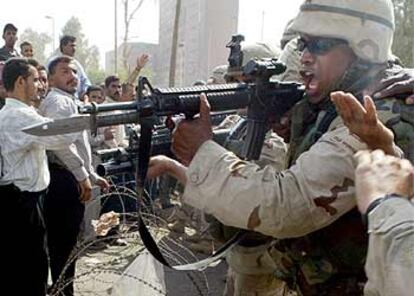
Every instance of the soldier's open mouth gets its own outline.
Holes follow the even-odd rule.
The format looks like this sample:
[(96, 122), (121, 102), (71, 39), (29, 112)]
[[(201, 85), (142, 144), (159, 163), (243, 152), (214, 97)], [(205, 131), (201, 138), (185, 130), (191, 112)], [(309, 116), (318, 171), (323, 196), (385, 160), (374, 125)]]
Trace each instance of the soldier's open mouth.
[(315, 76), (313, 72), (309, 70), (304, 70), (300, 71), (300, 73), (301, 76), (304, 84), (308, 93), (309, 94), (317, 91), (317, 85), (318, 85), (314, 78)]

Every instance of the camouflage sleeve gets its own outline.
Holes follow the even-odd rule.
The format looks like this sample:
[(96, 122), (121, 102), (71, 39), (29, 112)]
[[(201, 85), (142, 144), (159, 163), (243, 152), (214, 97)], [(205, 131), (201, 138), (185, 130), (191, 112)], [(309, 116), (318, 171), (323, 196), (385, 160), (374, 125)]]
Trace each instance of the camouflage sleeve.
[(184, 201), (191, 205), (215, 216), (226, 225), (253, 230), (268, 235), (280, 238), (298, 237), (319, 229), (331, 223), (355, 206), (353, 182), (354, 174), (353, 154), (357, 151), (367, 147), (351, 134), (343, 127), (326, 134), (307, 152), (302, 155), (292, 167), (279, 173), (272, 166), (267, 166), (262, 169), (256, 164), (243, 161), (220, 146), (211, 141), (204, 143), (197, 152), (187, 172), (187, 182), (184, 194)]
[(414, 204), (406, 199), (393, 198), (384, 202), (371, 212), (369, 216), (369, 229), (370, 235), (368, 252), (366, 266), (366, 272), (368, 277), (368, 281), (365, 287), (365, 295), (369, 296), (373, 295), (404, 296), (413, 295), (414, 287), (413, 274), (414, 276)]
[(272, 132), (268, 132), (265, 137), (265, 139), (260, 156), (259, 160), (255, 162), (261, 168), (267, 165), (272, 166), (276, 172), (280, 172), (286, 167), (287, 145), (282, 138), (277, 135), (276, 133)]

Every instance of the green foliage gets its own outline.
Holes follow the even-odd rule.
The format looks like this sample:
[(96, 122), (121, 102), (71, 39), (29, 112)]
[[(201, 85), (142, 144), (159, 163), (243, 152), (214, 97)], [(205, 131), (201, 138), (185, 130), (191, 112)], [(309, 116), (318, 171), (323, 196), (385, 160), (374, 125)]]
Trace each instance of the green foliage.
[(21, 43), (25, 41), (27, 41), (31, 43), (33, 47), (34, 53), (34, 58), (42, 64), (45, 64), (47, 59), (45, 55), (45, 48), (47, 44), (51, 43), (52, 39), (48, 34), (44, 33), (39, 33), (29, 28), (26, 28), (19, 38)]
[(393, 0), (394, 6), (396, 29), (394, 37), (393, 53), (401, 59), (405, 66), (410, 67), (414, 67), (414, 4), (414, 0)]
[(89, 69), (86, 71), (88, 76), (88, 77), (93, 85), (99, 85), (105, 81), (106, 75), (104, 70), (99, 68), (92, 68), (94, 69)]
[[(88, 74), (91, 73), (93, 75), (98, 75), (101, 71), (99, 63), (99, 49), (95, 45), (89, 46), (88, 40), (82, 31), (82, 27), (79, 19), (75, 17), (71, 17), (62, 29), (62, 33), (61, 37), (64, 35), (71, 35), (76, 37), (76, 51), (75, 56), (78, 61), (82, 64), (85, 70)], [(89, 77), (92, 81), (92, 78), (88, 76)]]

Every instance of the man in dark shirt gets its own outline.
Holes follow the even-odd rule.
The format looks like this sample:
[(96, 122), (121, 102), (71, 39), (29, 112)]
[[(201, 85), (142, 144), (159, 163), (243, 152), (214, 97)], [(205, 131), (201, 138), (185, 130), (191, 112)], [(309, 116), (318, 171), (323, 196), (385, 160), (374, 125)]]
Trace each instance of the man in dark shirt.
[(0, 49), (0, 61), (5, 61), (13, 57), (18, 57), (20, 56), (16, 49), (14, 47), (17, 40), (17, 32), (18, 30), (13, 24), (10, 23), (6, 24), (3, 30), (3, 33), (2, 37), (5, 41), (5, 45), (1, 48)]

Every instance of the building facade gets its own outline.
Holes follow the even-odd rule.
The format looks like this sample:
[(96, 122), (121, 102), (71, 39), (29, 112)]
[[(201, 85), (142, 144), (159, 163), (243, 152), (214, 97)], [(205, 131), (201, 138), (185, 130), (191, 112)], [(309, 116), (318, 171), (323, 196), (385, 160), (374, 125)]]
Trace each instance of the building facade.
[[(206, 80), (212, 69), (217, 65), (226, 64), (229, 53), (228, 49), (225, 47), (231, 38), (231, 35), (237, 33), (239, 7), (238, 0), (228, 0), (224, 1), (216, 0), (182, 0), (178, 36), (178, 43), (175, 76), (175, 86), (187, 86), (192, 84), (196, 80)], [(176, 1), (166, 0), (160, 0), (159, 45), (156, 64), (156, 85), (163, 86), (168, 86), (169, 82), (169, 77), (173, 30), (174, 24)]]

